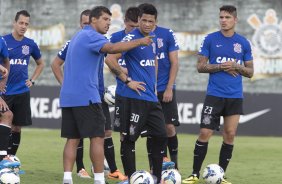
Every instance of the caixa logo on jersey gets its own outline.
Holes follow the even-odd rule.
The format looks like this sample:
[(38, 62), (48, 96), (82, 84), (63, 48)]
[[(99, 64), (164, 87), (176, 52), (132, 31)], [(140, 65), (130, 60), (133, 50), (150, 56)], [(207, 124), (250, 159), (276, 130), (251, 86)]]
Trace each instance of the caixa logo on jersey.
[(22, 47), (22, 54), (27, 55), (29, 55), (29, 46), (25, 45), (23, 46)]

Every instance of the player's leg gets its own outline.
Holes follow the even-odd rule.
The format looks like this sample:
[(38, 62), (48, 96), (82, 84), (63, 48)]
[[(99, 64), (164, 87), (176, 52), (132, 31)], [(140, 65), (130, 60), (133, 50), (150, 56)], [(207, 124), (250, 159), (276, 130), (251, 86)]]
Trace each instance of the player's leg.
[(208, 149), (208, 142), (213, 133), (214, 130), (219, 130), (220, 124), (220, 117), (222, 110), (224, 106), (224, 100), (221, 98), (216, 97), (212, 96), (206, 96), (201, 116), (200, 131), (198, 138), (195, 143), (194, 151), (193, 164), (193, 168), (192, 175), (182, 181), (183, 183), (188, 184), (193, 184), (198, 182), (200, 174), (200, 171)]
[[(178, 112), (176, 98), (176, 94), (174, 89), (173, 94), (173, 96), (172, 101), (168, 102), (164, 102), (162, 101), (163, 97), (163, 92), (159, 93), (158, 94), (158, 98), (161, 103), (163, 112), (164, 114), (166, 126), (167, 136), (168, 138), (167, 145), (169, 152), (171, 161), (175, 163), (175, 167), (177, 170), (178, 166), (178, 160), (177, 162), (178, 153), (178, 140), (176, 130), (176, 126), (178, 126), (180, 125), (178, 117)], [(167, 156), (167, 152), (166, 154), (167, 149), (165, 149), (165, 156)]]
[[(139, 127), (142, 122), (143, 122), (146, 115), (144, 115), (144, 108), (143, 104), (141, 100), (139, 100), (128, 98), (123, 98), (123, 107), (119, 113), (123, 116), (120, 116), (120, 128), (121, 136), (120, 140), (121, 142), (121, 146), (120, 150), (121, 158), (124, 169), (125, 175), (127, 175), (129, 179), (130, 177), (136, 170), (135, 144), (135, 142), (138, 138), (140, 134)], [(134, 131), (130, 132), (130, 128), (128, 127), (134, 127)]]
[[(219, 159), (219, 164), (223, 169), (225, 172), (227, 168), (230, 161), (232, 157), (235, 136), (237, 131), (237, 128), (239, 123), (240, 115), (243, 114), (243, 100), (241, 99), (226, 99), (226, 106), (224, 114), (224, 121), (223, 134), (222, 132), (223, 137), (223, 141), (220, 152)], [(226, 179), (224, 179), (222, 183), (227, 184), (231, 184), (230, 182), (226, 181)]]
[(84, 163), (83, 163), (84, 147), (84, 143), (83, 139), (80, 139), (79, 143), (77, 147), (76, 161), (77, 169), (77, 175), (82, 178), (91, 178), (91, 177), (85, 169)]
[[(97, 103), (93, 104), (89, 104), (89, 106), (73, 108), (76, 121), (76, 125), (78, 129), (79, 133), (81, 139), (82, 138), (90, 137), (90, 158), (92, 162), (92, 165), (94, 165), (94, 177), (95, 183), (105, 183), (104, 172), (104, 139), (105, 131), (104, 133), (105, 126), (105, 122), (106, 120), (104, 115), (103, 112), (101, 104)], [(82, 113), (85, 116), (81, 116)]]
[[(9, 153), (7, 153), (9, 142), (9, 138), (11, 130), (11, 126), (13, 117), (13, 113), (9, 110), (8, 111), (4, 110), (3, 112), (3, 109), (0, 113), (0, 161)], [(6, 102), (2, 99), (0, 96), (1, 104)]]
[(63, 155), (63, 166), (64, 170), (63, 183), (72, 184), (72, 171), (76, 156), (77, 147), (79, 143), (79, 138), (80, 136), (78, 131), (76, 127), (76, 121), (73, 113), (72, 108), (62, 108), (62, 118), (61, 133), (61, 137), (66, 138), (67, 138), (67, 140), (65, 144)]
[(5, 96), (5, 100), (10, 108), (14, 115), (13, 117), (12, 128), (9, 145), (8, 154), (15, 155), (16, 155), (18, 149), (20, 145), (21, 137), (21, 127), (24, 126), (28, 126), (32, 124), (31, 116), (30, 97), (30, 92), (14, 95), (9, 95)]
[(161, 106), (159, 102), (147, 102), (148, 106), (147, 108), (149, 112), (148, 116), (146, 120), (146, 126), (148, 130), (148, 134), (151, 138), (152, 144), (151, 149), (152, 161), (153, 175), (157, 177), (157, 182), (158, 184), (161, 180), (162, 164), (163, 161), (164, 151), (166, 149), (167, 141), (167, 137), (165, 125), (165, 121)]

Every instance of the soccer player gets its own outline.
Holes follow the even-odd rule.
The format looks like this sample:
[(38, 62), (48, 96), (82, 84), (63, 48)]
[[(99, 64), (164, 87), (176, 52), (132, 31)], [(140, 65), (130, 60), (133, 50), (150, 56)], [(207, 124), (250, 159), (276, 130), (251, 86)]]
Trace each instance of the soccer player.
[[(152, 42), (151, 37), (147, 37), (129, 42), (112, 44), (105, 38), (103, 34), (107, 33), (110, 25), (111, 17), (111, 13), (108, 8), (101, 6), (97, 6), (90, 11), (89, 21), (90, 25), (87, 25), (73, 36), (69, 44), (64, 67), (64, 77), (60, 94), (60, 105), (62, 109), (62, 121), (61, 136), (67, 138), (64, 150), (63, 158), (64, 166), (64, 171), (63, 184), (72, 184), (72, 177), (71, 173), (76, 157), (76, 150), (80, 139), (90, 137), (90, 158), (94, 166), (94, 184), (105, 184), (103, 169), (104, 171), (104, 155), (105, 117), (101, 105), (101, 97), (99, 93), (99, 74), (105, 53), (120, 53), (132, 49), (141, 45), (146, 46)], [(121, 70), (118, 64), (113, 63), (112, 71), (121, 78), (122, 81), (126, 81), (127, 77)], [(145, 90), (142, 82), (132, 81), (128, 86), (134, 91)]]
[[(129, 177), (136, 171), (135, 148), (135, 143), (140, 135), (147, 135), (151, 136), (153, 145), (152, 150), (153, 173), (157, 179), (157, 183), (159, 183), (161, 179), (162, 164), (164, 149), (166, 142), (166, 136), (164, 116), (156, 95), (157, 58), (156, 47), (156, 38), (150, 46), (141, 46), (123, 53), (122, 52), (128, 72), (128, 77), (122, 90), (121, 97), (122, 95), (124, 105), (122, 108), (122, 116), (120, 117), (121, 145), (121, 155), (125, 173)], [(148, 35), (153, 35), (152, 31), (154, 28), (155, 22), (157, 18), (157, 10), (153, 5), (149, 4), (141, 8), (138, 20), (139, 20), (139, 28), (132, 31), (123, 38), (124, 42), (138, 39)], [(143, 81), (146, 86), (146, 91), (134, 91), (126, 87), (131, 84), (132, 79), (140, 81)], [(117, 62), (121, 55), (121, 54), (117, 54), (113, 55), (107, 55), (106, 62)]]
[[(61, 67), (63, 66), (65, 60), (69, 42), (68, 40), (65, 45), (58, 54), (53, 61), (51, 65), (52, 70), (56, 78), (60, 84), (61, 85), (63, 81), (63, 72)], [(83, 139), (80, 139), (80, 140), (79, 144), (77, 148), (76, 161), (77, 171), (77, 175), (82, 178), (91, 178), (87, 171), (86, 172), (85, 167), (83, 161), (83, 149), (84, 151), (83, 144)], [(80, 28), (82, 29), (85, 25), (89, 25), (89, 19), (90, 11), (92, 11), (88, 9), (83, 11), (82, 11), (80, 15)]]
[[(1, 106), (0, 113), (0, 165), (1, 165), (3, 158), (7, 156), (7, 152), (9, 143), (9, 138), (11, 131), (11, 127), (13, 116), (12, 112), (10, 111), (8, 106), (1, 96), (0, 98), (0, 108)], [(0, 35), (0, 63), (3, 65), (0, 65), (1, 80), (0, 83), (0, 90), (1, 94), (5, 92), (6, 88), (6, 84), (9, 66), (8, 49), (6, 44), (3, 38)]]
[[(125, 29), (117, 32), (113, 33), (110, 38), (110, 42), (115, 43), (121, 41), (126, 35), (127, 34), (139, 26), (138, 22), (138, 18), (140, 11), (138, 7), (129, 7), (126, 11), (124, 21)], [(122, 94), (122, 90), (125, 84), (117, 76), (116, 78), (116, 83), (117, 81), (115, 96), (115, 113), (113, 126), (115, 131), (120, 131), (120, 120), (122, 109), (123, 104), (122, 100), (123, 98), (121, 94)], [(123, 55), (122, 57), (118, 59), (118, 64), (122, 67), (123, 67), (125, 73), (127, 73), (126, 64), (125, 59), (124, 61)]]
[[(168, 137), (167, 144), (168, 149), (170, 154), (171, 162), (167, 157), (167, 149), (165, 149), (163, 168), (163, 170), (169, 168), (174, 167), (178, 170), (177, 154), (178, 156), (178, 141), (175, 127), (180, 125), (178, 118), (178, 112), (175, 91), (176, 86), (175, 82), (178, 70), (178, 53), (179, 47), (174, 34), (172, 30), (162, 27), (155, 25), (154, 32), (157, 38), (158, 56), (158, 66), (157, 89), (159, 102), (161, 103), (162, 109), (165, 117), (167, 136)], [(150, 135), (147, 139), (147, 145), (150, 168), (152, 167), (152, 160), (151, 156), (152, 142)], [(141, 9), (146, 3), (138, 5)]]
[[(18, 12), (17, 11), (13, 25), (13, 33), (3, 36), (6, 41), (8, 49), (10, 62), (10, 70), (7, 83), (7, 88), (5, 93), (4, 98), (7, 104), (14, 115), (13, 117), (12, 128), (9, 146), (8, 154), (16, 155), (18, 148), (20, 144), (21, 136), (21, 126), (27, 126), (32, 124), (31, 118), (30, 97), (30, 88), (34, 85), (36, 80), (41, 73), (44, 67), (44, 62), (41, 55), (38, 45), (33, 40), (26, 37), (24, 35), (26, 32), (30, 22), (30, 16), (29, 12), (25, 10), (22, 10)], [(36, 63), (36, 67), (33, 73), (29, 79), (28, 72), (28, 67), (30, 60), (30, 56), (32, 56)]]
[[(208, 142), (213, 133), (214, 130), (219, 130), (220, 124), (220, 116), (223, 116), (224, 121), (223, 126), (223, 141), (220, 152), (219, 159), (219, 164), (225, 172), (231, 159), (234, 145), (234, 140), (240, 116), (243, 112), (242, 106), (243, 102), (242, 76), (250, 78), (253, 76), (253, 60), (250, 43), (246, 38), (236, 33), (234, 29), (237, 22), (237, 14), (236, 7), (228, 5), (220, 7), (219, 20), (221, 30), (207, 35), (204, 40), (199, 50), (199, 54), (197, 68), (199, 73), (209, 73), (209, 80), (207, 88), (207, 95), (204, 103), (202, 112), (199, 136), (195, 144), (194, 153), (194, 162), (192, 175), (182, 181), (183, 183), (190, 184), (198, 183), (200, 170), (208, 149)], [(221, 184), (232, 184), (224, 178)]]

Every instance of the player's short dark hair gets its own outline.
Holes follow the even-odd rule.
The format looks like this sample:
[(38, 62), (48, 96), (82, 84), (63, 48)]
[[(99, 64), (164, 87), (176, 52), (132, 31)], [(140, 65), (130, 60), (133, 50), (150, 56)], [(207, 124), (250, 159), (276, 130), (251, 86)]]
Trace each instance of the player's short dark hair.
[(237, 10), (235, 6), (231, 5), (222, 5), (224, 6), (220, 7), (219, 11), (220, 9), (220, 13), (221, 11), (225, 11), (234, 16), (235, 17), (237, 17)]
[(80, 15), (80, 21), (81, 23), (82, 19), (83, 14), (85, 16), (89, 16), (91, 12), (91, 10), (89, 9), (85, 9), (87, 10), (82, 11)]
[(127, 21), (138, 22), (138, 18), (140, 11), (141, 10), (137, 7), (130, 7), (126, 10), (125, 17), (125, 21)]
[(102, 14), (103, 13), (109, 14), (111, 16), (112, 14), (108, 8), (104, 6), (97, 6), (93, 8), (90, 13), (89, 19), (90, 21), (88, 22), (91, 22), (91, 20), (94, 16), (96, 19), (100, 19), (99, 18)]
[(152, 4), (148, 3), (144, 3), (142, 4), (141, 4), (137, 7), (141, 10), (140, 11), (139, 15), (140, 17), (144, 14), (154, 15), (156, 20), (157, 18), (158, 13), (156, 7)]
[(26, 17), (30, 17), (30, 15), (28, 11), (26, 10), (21, 10), (17, 12), (15, 17), (15, 21), (17, 22), (21, 14), (22, 15)]

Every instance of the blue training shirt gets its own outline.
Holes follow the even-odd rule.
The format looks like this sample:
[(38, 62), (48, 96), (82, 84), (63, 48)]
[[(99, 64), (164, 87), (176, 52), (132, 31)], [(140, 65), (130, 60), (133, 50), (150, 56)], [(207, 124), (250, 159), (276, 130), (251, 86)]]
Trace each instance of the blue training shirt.
[[(121, 30), (123, 31), (119, 31), (112, 34), (110, 38), (110, 42), (112, 43), (116, 43), (121, 41), (126, 35), (125, 30)], [(121, 81), (117, 76), (116, 79), (116, 83), (117, 81), (116, 90), (116, 94), (121, 95), (122, 91), (122, 90), (124, 86), (125, 85), (123, 81)], [(126, 69), (126, 63), (123, 56), (118, 60), (118, 64), (122, 67), (125, 67)]]
[[(179, 50), (179, 47), (175, 37), (174, 32), (170, 29), (165, 28), (157, 26), (154, 31), (156, 35), (157, 39), (158, 53), (158, 71), (157, 86), (157, 90), (158, 92), (162, 92), (166, 89), (169, 79), (171, 63), (169, 59), (169, 53), (173, 51)], [(175, 89), (176, 84), (174, 82), (173, 89)]]
[(37, 60), (41, 58), (41, 55), (40, 50), (37, 44), (33, 40), (26, 37), (25, 37), (20, 41), (16, 40), (12, 35), (13, 34), (9, 34), (4, 36), (4, 38), (7, 44), (9, 54), (10, 64), (10, 69), (9, 76), (7, 82), (6, 96), (7, 95), (20, 94), (29, 91), (29, 88), (25, 85), (26, 81), (28, 78), (28, 67), (30, 60), (30, 56), (32, 56), (34, 60)]
[[(99, 69), (99, 76), (98, 74), (99, 82), (99, 92), (101, 99), (104, 97), (104, 90), (105, 92), (104, 83), (104, 78), (103, 74), (104, 62), (101, 62), (101, 69)], [(69, 41), (68, 40), (59, 52), (58, 52), (57, 56), (64, 61), (65, 61), (70, 40)]]
[[(236, 33), (231, 37), (225, 37), (219, 30), (206, 36), (199, 50), (199, 54), (208, 57), (210, 64), (220, 64), (229, 61), (237, 62), (238, 64), (243, 65), (245, 61), (253, 60), (250, 43), (246, 38)], [(241, 75), (234, 77), (226, 72), (220, 71), (221, 72), (209, 73), (209, 79), (207, 89), (207, 95), (209, 95), (226, 98), (243, 98), (243, 94), (242, 77)]]
[(69, 44), (65, 62), (64, 74), (64, 78), (60, 94), (60, 107), (66, 107), (87, 106), (91, 103), (101, 103), (101, 100), (99, 92), (99, 83), (98, 78), (99, 70), (101, 70), (101, 64), (104, 60), (104, 53), (100, 52), (101, 49), (108, 41), (103, 35), (99, 33), (91, 26), (87, 25), (84, 28), (74, 35)]
[[(140, 46), (123, 53), (123, 56), (126, 62), (126, 66), (128, 70), (128, 74), (133, 80), (137, 81), (141, 81), (145, 83), (146, 92), (141, 91), (141, 96), (135, 91), (124, 85), (121, 96), (142, 100), (157, 102), (158, 101), (157, 97), (155, 93), (156, 78), (155, 59), (157, 55), (156, 50), (156, 38), (153, 38), (153, 43), (148, 46)], [(129, 41), (141, 38), (145, 37), (144, 36), (139, 29), (135, 29), (124, 37), (122, 41)], [(150, 35), (154, 35), (152, 32)]]

